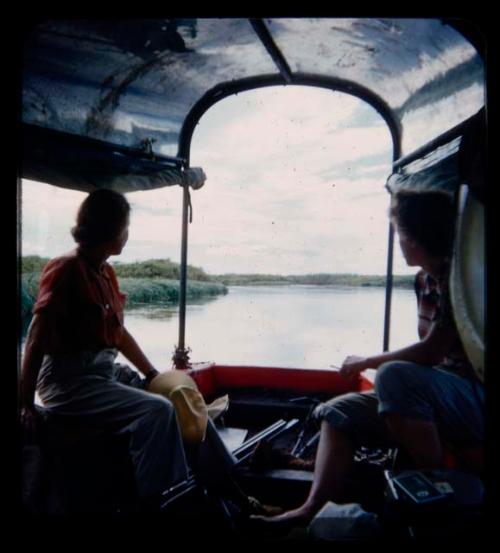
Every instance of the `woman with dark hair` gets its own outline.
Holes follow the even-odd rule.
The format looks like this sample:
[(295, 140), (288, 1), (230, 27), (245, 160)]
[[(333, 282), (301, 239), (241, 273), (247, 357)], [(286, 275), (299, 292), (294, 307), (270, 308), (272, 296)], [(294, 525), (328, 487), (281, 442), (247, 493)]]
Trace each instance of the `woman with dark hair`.
[(379, 448), (400, 445), (410, 454), (417, 468), (441, 468), (444, 460), (443, 445), (453, 448), (460, 454), (464, 467), (477, 471), (482, 470), (483, 412), (483, 387), (476, 377), (462, 347), (454, 321), (448, 297), (448, 274), (453, 242), (455, 212), (452, 197), (442, 192), (417, 193), (400, 191), (391, 198), (390, 218), (398, 234), (402, 252), (408, 265), (422, 267), (416, 276), (415, 285), (418, 307), (418, 329), (420, 341), (401, 349), (368, 357), (347, 356), (339, 372), (343, 377), (356, 379), (361, 372), (370, 368), (377, 369), (374, 391), (341, 395), (318, 406), (314, 414), (321, 422), (320, 439), (316, 456), (314, 478), (308, 499), (298, 508), (274, 517), (256, 517), (265, 523), (288, 527), (307, 524), (328, 501), (343, 503), (346, 478), (353, 466), (355, 450), (362, 446)]
[[(130, 207), (124, 195), (108, 190), (97, 190), (88, 195), (80, 207), (72, 234), (78, 246), (74, 251), (50, 261), (42, 273), (38, 296), (26, 342), (21, 375), (21, 418), (25, 430), (35, 429), (37, 416), (34, 404), (35, 389), (48, 412), (78, 421), (85, 427), (130, 435), (130, 452), (139, 495), (150, 509), (163, 491), (187, 476), (186, 454), (197, 478), (211, 492), (229, 499), (243, 512), (268, 512), (258, 501), (245, 495), (229, 475), (236, 462), (224, 445), (211, 421), (207, 422), (201, 443), (184, 443), (173, 403), (158, 393), (147, 392), (158, 373), (124, 325), (124, 311), (125, 296), (120, 292), (116, 275), (106, 259), (122, 252), (128, 238)], [(118, 350), (143, 374), (144, 378), (127, 366), (115, 362)], [(168, 375), (164, 373), (155, 382)]]
[(130, 206), (125, 196), (107, 189), (102, 189), (89, 194), (85, 200), (81, 204), (77, 214), (76, 226), (72, 228), (71, 232), (74, 239), (82, 248), (87, 249), (93, 246), (114, 240), (119, 235), (122, 230), (127, 229), (130, 215)]

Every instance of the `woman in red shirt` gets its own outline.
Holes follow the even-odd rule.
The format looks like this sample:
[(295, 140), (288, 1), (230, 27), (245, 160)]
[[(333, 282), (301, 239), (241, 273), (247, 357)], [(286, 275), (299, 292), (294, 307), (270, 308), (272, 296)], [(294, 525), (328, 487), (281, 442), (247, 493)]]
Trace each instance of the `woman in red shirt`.
[[(21, 420), (27, 430), (33, 429), (36, 423), (34, 397), (36, 388), (45, 408), (50, 412), (84, 422), (85, 426), (130, 434), (130, 449), (139, 494), (144, 497), (154, 496), (186, 476), (187, 468), (184, 450), (173, 405), (167, 399), (143, 390), (158, 373), (124, 325), (123, 313), (125, 297), (120, 291), (114, 271), (106, 260), (111, 256), (120, 254), (128, 239), (130, 207), (124, 195), (108, 190), (99, 190), (89, 194), (80, 207), (72, 234), (78, 246), (74, 251), (50, 261), (43, 271), (39, 292), (25, 346), (21, 379)], [(128, 366), (114, 363), (119, 350), (146, 378), (141, 377)]]
[[(83, 422), (85, 426), (130, 435), (129, 451), (135, 472), (138, 493), (143, 498), (153, 499), (187, 476), (186, 454), (173, 404), (162, 396), (145, 391), (149, 383), (158, 373), (124, 325), (123, 313), (125, 297), (120, 291), (114, 271), (106, 261), (111, 256), (120, 254), (128, 239), (130, 206), (124, 196), (109, 190), (99, 190), (90, 194), (81, 205), (72, 233), (78, 249), (48, 262), (42, 274), (39, 292), (26, 342), (21, 377), (21, 416), (24, 427), (29, 431), (37, 424), (34, 397), (36, 388), (45, 408), (50, 412)], [(253, 498), (248, 498), (229, 476), (235, 461), (225, 447), (212, 422), (208, 421), (205, 439), (187, 450), (190, 463), (196, 470), (196, 475), (206, 488), (231, 500), (243, 512), (268, 512)], [(119, 350), (146, 378), (141, 377), (129, 367), (115, 362)]]

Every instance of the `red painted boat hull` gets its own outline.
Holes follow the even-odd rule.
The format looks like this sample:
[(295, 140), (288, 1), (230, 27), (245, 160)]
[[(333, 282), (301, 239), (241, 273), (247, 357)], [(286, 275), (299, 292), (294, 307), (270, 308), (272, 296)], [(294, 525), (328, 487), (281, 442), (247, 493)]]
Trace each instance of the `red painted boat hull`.
[(242, 388), (251, 387), (282, 390), (293, 390), (306, 393), (317, 392), (328, 393), (333, 396), (354, 391), (362, 391), (371, 389), (373, 385), (369, 379), (363, 376), (352, 379), (347, 379), (341, 376), (337, 371), (325, 369), (306, 369), (236, 365), (220, 365), (215, 363), (194, 365), (188, 370), (188, 374), (195, 380), (203, 396), (213, 396), (219, 389)]

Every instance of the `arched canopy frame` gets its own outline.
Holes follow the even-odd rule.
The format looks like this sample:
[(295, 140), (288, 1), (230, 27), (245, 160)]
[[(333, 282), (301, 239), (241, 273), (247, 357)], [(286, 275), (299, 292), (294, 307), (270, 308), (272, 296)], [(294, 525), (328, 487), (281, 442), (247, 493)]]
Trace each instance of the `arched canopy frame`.
[[(394, 164), (401, 155), (401, 125), (391, 109), (384, 100), (370, 90), (354, 82), (319, 75), (300, 73), (290, 74), (281, 62), (277, 62), (282, 75), (266, 75), (222, 83), (209, 90), (192, 108), (185, 120), (180, 133), (178, 156), (189, 166), (191, 143), (195, 128), (202, 117), (213, 105), (232, 95), (265, 87), (278, 86), (306, 86), (322, 88), (351, 95), (369, 104), (382, 118), (386, 123), (391, 136), (393, 148), (392, 158)], [(185, 346), (186, 310), (188, 235), (188, 224), (191, 201), (189, 186), (184, 184), (183, 191), (181, 256), (179, 310), (179, 336), (175, 359), (180, 360), (179, 365), (183, 366), (186, 362), (188, 351)], [(391, 303), (393, 278), (394, 230), (389, 222), (384, 319), (383, 350), (389, 349)]]

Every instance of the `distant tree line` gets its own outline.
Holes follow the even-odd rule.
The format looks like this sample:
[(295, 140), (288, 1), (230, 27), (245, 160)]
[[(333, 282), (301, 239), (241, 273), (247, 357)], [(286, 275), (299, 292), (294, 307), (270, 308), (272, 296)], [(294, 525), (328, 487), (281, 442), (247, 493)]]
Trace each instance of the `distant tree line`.
[[(318, 273), (317, 274), (297, 275), (250, 274), (231, 274), (211, 275), (214, 280), (229, 286), (242, 285), (288, 285), (292, 284), (307, 285), (353, 286), (385, 286), (386, 282), (386, 275), (363, 275), (346, 273), (342, 274)], [(413, 288), (415, 275), (393, 275), (393, 286), (403, 288)]]
[[(177, 280), (180, 278), (180, 264), (174, 262), (169, 259), (161, 260), (156, 259), (139, 262), (129, 263), (124, 263), (117, 261), (112, 264), (115, 271), (118, 277), (129, 278), (159, 278)], [(189, 265), (187, 266), (187, 276), (188, 280), (199, 281), (210, 281), (214, 280), (201, 268)]]
[[(221, 283), (225, 285), (276, 284), (332, 285), (353, 286), (385, 286), (386, 275), (364, 275), (348, 273), (333, 274), (329, 273), (319, 273), (300, 275), (252, 274), (237, 274), (233, 273), (212, 275), (207, 274), (202, 268), (188, 265), (187, 272), (188, 280), (206, 282)], [(130, 278), (180, 280), (180, 265), (168, 259), (162, 260), (157, 259), (139, 262), (125, 263), (117, 261), (111, 263), (119, 279)], [(22, 273), (39, 273), (50, 259), (37, 256), (27, 256), (22, 258)], [(414, 281), (414, 275), (393, 275), (393, 283), (395, 287), (412, 288)]]

